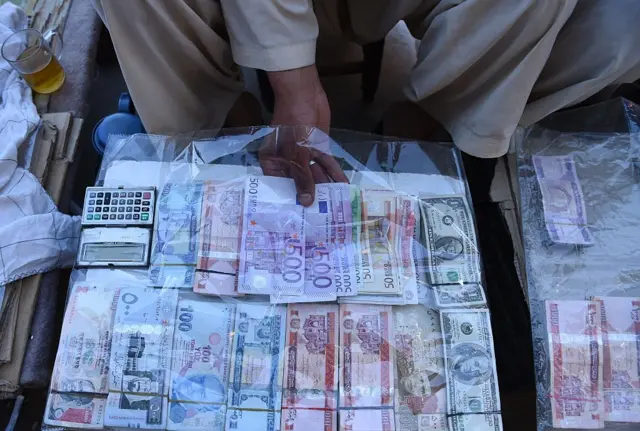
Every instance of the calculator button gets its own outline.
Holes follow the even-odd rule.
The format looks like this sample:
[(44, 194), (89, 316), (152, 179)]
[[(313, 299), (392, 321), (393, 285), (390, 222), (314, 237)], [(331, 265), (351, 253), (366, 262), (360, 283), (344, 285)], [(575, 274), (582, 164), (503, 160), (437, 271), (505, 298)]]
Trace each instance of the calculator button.
[(148, 212), (150, 211), (149, 207), (143, 207), (142, 210), (142, 212)]
[(102, 210), (104, 213), (108, 213), (110, 211), (109, 207), (105, 207), (107, 206), (103, 207), (102, 206)]
[(125, 212), (125, 208), (123, 207), (119, 207), (118, 210), (118, 212), (122, 213)]
[(133, 198), (134, 197), (134, 193), (133, 192), (129, 192), (128, 195), (129, 198)]
[(96, 207), (95, 210), (96, 213), (100, 213), (101, 211), (101, 207)]
[(87, 207), (87, 211), (88, 213), (92, 213), (94, 212), (94, 208), (93, 207), (89, 207), (88, 209)]
[(105, 197), (104, 201), (105, 205), (109, 205), (111, 201), (111, 199), (106, 197)]
[(90, 198), (94, 198), (96, 197), (96, 193), (90, 193), (89, 196)]
[(141, 220), (144, 221), (148, 221), (149, 219), (149, 214), (145, 213), (144, 212), (141, 216)]
[(134, 210), (134, 212), (140, 212), (140, 207), (135, 207)]
[(89, 205), (94, 205), (95, 204), (95, 200), (89, 200)]
[(109, 216), (105, 214), (102, 215), (102, 220), (108, 220), (108, 218)]
[(132, 199), (128, 199), (127, 201), (127, 205), (132, 205), (134, 204), (134, 200)]
[(126, 212), (132, 212), (133, 210), (133, 208), (131, 207), (126, 207)]
[(126, 217), (124, 217), (128, 220), (131, 220), (132, 219), (132, 215), (130, 214), (126, 214)]
[(136, 199), (135, 201), (135, 205), (141, 205), (141, 201), (140, 199)]
[(93, 218), (93, 214), (87, 214), (86, 219), (88, 220), (92, 220)]
[(111, 214), (110, 217), (111, 220), (115, 220), (116, 218), (116, 214)]
[(149, 192), (145, 192), (143, 195), (143, 199), (150, 199), (151, 197), (151, 193)]
[(140, 192), (136, 192), (135, 198), (136, 197), (142, 197), (142, 193)]
[(121, 205), (125, 205), (126, 204), (126, 200), (122, 199), (119, 201), (120, 206)]
[(118, 214), (118, 217), (116, 217), (120, 220), (123, 220), (124, 218), (124, 214)]
[(105, 194), (101, 192), (100, 191), (97, 195), (98, 198), (102, 198), (104, 195)]
[(117, 207), (111, 207), (111, 212), (115, 212), (114, 213), (118, 211)]
[(99, 200), (96, 201), (97, 206), (98, 205), (102, 205), (103, 203), (103, 201), (99, 199)]
[(111, 197), (111, 193), (109, 192), (105, 192), (105, 198), (106, 198), (110, 199)]
[(140, 219), (140, 215), (138, 214), (134, 214), (133, 217), (134, 220), (138, 220)]
[(142, 205), (148, 206), (150, 205), (150, 201), (144, 201), (143, 200)]
[(115, 197), (119, 197), (119, 193), (115, 192), (113, 194), (112, 192), (112, 197), (117, 198)]

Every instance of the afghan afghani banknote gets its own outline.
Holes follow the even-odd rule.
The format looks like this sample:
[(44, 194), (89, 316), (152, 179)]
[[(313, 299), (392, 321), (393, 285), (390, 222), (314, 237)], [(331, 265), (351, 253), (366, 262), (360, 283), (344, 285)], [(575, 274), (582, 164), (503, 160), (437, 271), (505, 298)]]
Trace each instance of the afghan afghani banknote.
[(358, 294), (369, 294), (400, 295), (402, 291), (399, 277), (400, 263), (396, 251), (396, 246), (398, 231), (398, 217), (397, 213), (398, 195), (392, 191), (386, 190), (376, 190), (366, 189), (362, 191), (363, 197), (363, 211), (362, 215), (363, 231), (362, 243), (363, 261), (363, 285)]
[(447, 411), (449, 415), (465, 414), (494, 413), (500, 411), (500, 401), (490, 318), (488, 310), (457, 310), (446, 311), (442, 310), (440, 314), (444, 341), (447, 400)]
[(170, 400), (174, 402), (197, 403), (225, 403), (229, 373), (231, 348), (236, 308), (234, 304), (197, 300), (189, 298), (179, 298), (172, 355)]
[(338, 426), (337, 419), (337, 411), (300, 409), (283, 408), (281, 414), (281, 430), (292, 431), (337, 431)]
[(226, 430), (249, 430), (280, 431), (280, 412), (268, 411), (254, 411), (229, 408), (227, 411), (226, 426)]
[(305, 275), (305, 244), (303, 207), (297, 203), (295, 187), (293, 180), (273, 177), (251, 177), (247, 179), (245, 194), (242, 242), (241, 246), (238, 291), (242, 293), (263, 294), (281, 294), (300, 295), (304, 293)]
[(65, 314), (51, 385), (52, 390), (64, 392), (95, 393), (106, 394), (108, 389), (108, 376), (112, 331), (115, 309), (120, 293), (120, 288), (103, 285), (96, 285), (77, 283), (72, 290)]
[[(417, 431), (425, 429), (438, 429), (439, 424), (444, 423), (446, 428), (446, 385), (443, 344), (439, 312), (419, 305), (404, 306), (393, 309), (394, 345), (396, 353), (395, 360), (396, 395), (395, 408), (396, 429), (400, 431)], [(431, 428), (422, 426), (430, 423)]]
[(480, 275), (479, 252), (477, 246), (474, 223), (469, 205), (464, 196), (422, 197), (422, 216), (427, 262), (431, 285), (444, 284), (475, 283), (480, 282)]
[(602, 361), (601, 311), (599, 301), (546, 301), (546, 319), (549, 341), (550, 369), (550, 396), (553, 428), (603, 428), (605, 415), (603, 394)]
[(470, 283), (466, 284), (433, 285), (436, 303), (440, 307), (459, 307), (461, 308), (477, 306), (486, 306), (486, 299), (483, 287), (477, 283)]
[(345, 409), (339, 410), (339, 431), (395, 431), (395, 422), (393, 409)]
[(337, 408), (338, 377), (338, 329), (339, 307), (334, 304), (297, 304), (288, 306), (287, 313), (287, 325), (285, 359), (283, 382), (283, 406), (293, 408), (313, 408), (330, 410)]
[(167, 405), (167, 398), (159, 395), (137, 395), (125, 393), (110, 393), (107, 398), (106, 411), (104, 415), (104, 425), (112, 427), (149, 429), (166, 429)]
[(200, 294), (216, 296), (225, 296), (236, 297), (243, 296), (245, 295), (237, 292), (237, 275), (212, 272), (196, 271), (193, 287), (193, 291)]
[(173, 339), (178, 291), (171, 289), (161, 289), (134, 287), (122, 288), (117, 304), (113, 333), (109, 377), (109, 391), (125, 392), (133, 394), (151, 394), (164, 396), (168, 394), (168, 379), (167, 370), (169, 369)]
[(56, 426), (74, 428), (84, 428), (99, 429), (103, 427), (103, 419), (105, 411), (106, 399), (94, 394), (80, 394), (60, 393), (50, 392), (45, 411), (44, 423), (51, 426)]
[(465, 414), (452, 416), (448, 419), (450, 431), (502, 431), (503, 429), (502, 425), (501, 414), (497, 413), (487, 413), (483, 414)]
[(352, 194), (350, 185), (341, 183), (323, 184), (317, 187), (317, 195), (323, 189), (330, 198), (331, 206), (331, 242), (333, 246), (333, 256), (336, 280), (336, 293), (340, 296), (346, 296), (355, 295), (358, 291), (358, 270), (355, 256), (357, 250), (353, 242), (352, 211)]
[(605, 421), (616, 422), (640, 422), (640, 344), (636, 341), (640, 339), (640, 298), (597, 297), (593, 299), (600, 303), (602, 323), (603, 353), (603, 381), (605, 416)]
[(282, 395), (282, 377), (285, 345), (286, 323), (286, 308), (281, 306), (257, 304), (238, 304), (236, 311), (232, 358), (227, 403), (229, 407), (263, 410), (280, 410)]
[(552, 241), (557, 243), (589, 245), (593, 244), (593, 236), (588, 227), (585, 206), (584, 197), (579, 180), (577, 176), (575, 162), (571, 156), (533, 156), (533, 162), (537, 178), (542, 194), (543, 205), (546, 227)]
[(167, 288), (192, 288), (194, 283), (195, 269), (193, 266), (171, 266), (151, 265), (149, 271), (149, 278), (150, 282), (149, 286)]
[(335, 294), (339, 267), (335, 266), (334, 257), (338, 254), (337, 246), (332, 241), (332, 230), (336, 230), (332, 217), (332, 210), (336, 203), (332, 201), (331, 190), (327, 184), (318, 184), (316, 188), (316, 195), (313, 205), (304, 209), (305, 213), (305, 224), (304, 228), (305, 238), (305, 277), (304, 294), (318, 293)]
[(360, 407), (384, 407), (393, 405), (394, 389), (394, 374), (395, 368), (392, 345), (394, 341), (394, 333), (392, 311), (391, 306), (378, 306), (355, 304), (340, 304), (340, 322), (341, 326), (340, 335), (340, 406), (345, 408)]
[(225, 431), (226, 405), (222, 404), (214, 404), (182, 403), (169, 401), (167, 425), (167, 429), (171, 431)]
[(242, 227), (242, 211), (244, 203), (244, 182), (237, 182), (217, 183), (213, 181), (207, 181), (204, 186), (204, 193), (200, 220), (199, 245), (197, 269), (219, 273), (236, 275), (238, 270), (238, 254), (240, 250), (240, 243)]

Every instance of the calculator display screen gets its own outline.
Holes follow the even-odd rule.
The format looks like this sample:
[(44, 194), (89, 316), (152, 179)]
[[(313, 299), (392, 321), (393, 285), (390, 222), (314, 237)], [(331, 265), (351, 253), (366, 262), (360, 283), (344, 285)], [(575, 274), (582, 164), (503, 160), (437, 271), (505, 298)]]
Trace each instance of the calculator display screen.
[(119, 244), (93, 243), (84, 245), (82, 260), (86, 262), (139, 262), (144, 260), (145, 254), (145, 244), (139, 244), (129, 243)]

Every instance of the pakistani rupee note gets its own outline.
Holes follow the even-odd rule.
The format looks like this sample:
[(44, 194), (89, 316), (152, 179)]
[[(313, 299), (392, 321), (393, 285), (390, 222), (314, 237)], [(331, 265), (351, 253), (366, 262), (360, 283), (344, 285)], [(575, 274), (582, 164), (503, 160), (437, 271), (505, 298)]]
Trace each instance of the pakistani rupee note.
[(171, 266), (151, 265), (149, 271), (149, 278), (150, 282), (149, 286), (167, 288), (192, 288), (194, 283), (195, 269), (193, 266)]
[(167, 405), (167, 398), (162, 396), (149, 394), (141, 395), (137, 395), (125, 393), (110, 393), (107, 398), (106, 411), (104, 415), (104, 425), (112, 427), (127, 428), (154, 429), (159, 429), (164, 430), (166, 427)]
[(393, 409), (341, 409), (339, 412), (339, 431), (395, 431), (394, 414)]
[(503, 431), (501, 414), (497, 413), (486, 413), (484, 414), (465, 414), (452, 416), (448, 418), (449, 428), (450, 431)]
[(264, 294), (285, 294), (300, 295), (304, 292), (305, 276), (305, 243), (303, 207), (297, 203), (294, 180), (272, 177), (248, 177), (245, 192), (243, 227), (241, 246), (238, 289), (241, 293)]
[(206, 301), (184, 297), (179, 300), (174, 338), (171, 368), (171, 381), (170, 400), (176, 404), (180, 402), (193, 403), (225, 403), (229, 373), (231, 346), (235, 315), (235, 305), (226, 303)]
[(109, 378), (109, 392), (125, 392), (135, 394), (151, 394), (164, 396), (168, 394), (168, 377), (167, 373), (170, 363), (178, 291), (170, 289), (141, 288), (141, 286), (122, 288), (117, 305), (113, 333)]
[(243, 296), (245, 295), (237, 292), (237, 275), (226, 274), (222, 273), (210, 272), (196, 271), (193, 287), (193, 292), (201, 294), (215, 296), (227, 296), (234, 297)]
[(583, 192), (577, 175), (575, 162), (571, 156), (533, 156), (533, 162), (539, 186), (541, 190), (546, 227), (552, 241), (556, 243), (589, 245), (593, 243), (593, 236), (588, 227)]
[(45, 411), (44, 423), (51, 426), (67, 427), (72, 428), (84, 428), (97, 429), (102, 428), (105, 409), (106, 399), (93, 394), (78, 394), (60, 393), (50, 392)]
[(204, 186), (202, 209), (200, 220), (200, 236), (197, 269), (218, 273), (236, 275), (238, 270), (238, 254), (240, 250), (240, 243), (242, 227), (242, 212), (244, 201), (244, 182), (237, 182), (217, 183), (213, 181), (207, 181)]
[(106, 394), (108, 389), (108, 376), (113, 320), (116, 306), (120, 293), (120, 289), (115, 287), (77, 283), (72, 290), (66, 310), (51, 385), (52, 390), (61, 392), (96, 393)]
[(445, 284), (474, 283), (480, 282), (479, 252), (477, 246), (475, 229), (471, 211), (465, 196), (440, 196), (438, 197), (422, 197), (422, 206), (423, 236), (425, 242), (427, 262), (431, 285)]
[(384, 407), (393, 405), (394, 387), (394, 370), (395, 366), (391, 344), (394, 339), (394, 332), (391, 306), (378, 306), (355, 304), (340, 304), (340, 384), (339, 388), (340, 406), (345, 408), (358, 407)]
[(247, 430), (276, 431), (280, 430), (280, 412), (266, 411), (257, 411), (234, 409), (230, 408), (227, 410), (226, 427), (227, 430)]
[(442, 310), (440, 314), (441, 324), (444, 340), (444, 347), (447, 399), (447, 411), (448, 415), (467, 414), (495, 413), (500, 411), (500, 402), (490, 318), (488, 310)]
[(483, 287), (477, 283), (470, 283), (466, 284), (459, 284), (437, 285), (433, 286), (434, 293), (437, 306), (442, 307), (457, 307), (461, 308), (479, 306), (486, 306), (486, 299)]
[(601, 311), (600, 303), (593, 301), (546, 301), (546, 320), (549, 337), (549, 346), (551, 378), (550, 398), (553, 426), (557, 428), (581, 428), (585, 429), (602, 428), (604, 424), (604, 411), (602, 365)]
[(284, 371), (283, 406), (294, 408), (314, 408), (331, 410), (337, 408), (338, 374), (338, 324), (339, 310), (337, 305), (333, 304), (322, 305), (318, 304), (298, 304), (287, 307), (287, 326)]
[(261, 410), (280, 410), (282, 395), (282, 378), (285, 343), (286, 319), (286, 307), (257, 304), (238, 304), (236, 311), (234, 336), (227, 402), (229, 407)]
[(281, 425), (280, 429), (283, 431), (310, 431), (314, 430), (323, 431), (337, 431), (338, 426), (337, 419), (337, 411), (300, 409), (283, 408), (281, 414)]
[(173, 402), (169, 401), (168, 406), (168, 410), (167, 429), (171, 431), (225, 431), (226, 405), (222, 404), (207, 404), (189, 403)]
[[(437, 311), (418, 305), (397, 307), (393, 311), (394, 343), (396, 354), (395, 360), (396, 370), (396, 400), (394, 406), (397, 431), (412, 431), (446, 429), (446, 382), (442, 333), (440, 325), (440, 316)], [(423, 424), (431, 424), (427, 428)]]
[(599, 297), (593, 299), (600, 303), (602, 324), (601, 324), (603, 343), (603, 389), (604, 393), (605, 421), (618, 422), (640, 422), (640, 343), (640, 298), (613, 298)]

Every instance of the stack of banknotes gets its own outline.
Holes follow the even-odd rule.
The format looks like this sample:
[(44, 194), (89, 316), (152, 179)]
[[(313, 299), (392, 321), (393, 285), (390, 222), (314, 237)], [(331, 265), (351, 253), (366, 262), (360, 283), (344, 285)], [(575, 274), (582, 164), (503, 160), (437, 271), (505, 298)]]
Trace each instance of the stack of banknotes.
[(551, 420), (553, 428), (589, 429), (602, 429), (610, 422), (640, 423), (640, 325), (640, 298), (596, 297), (589, 301), (557, 301), (551, 300), (546, 302), (546, 321), (548, 333), (549, 353)]
[(71, 291), (44, 420), (48, 426), (86, 429), (123, 428), (182, 430), (406, 430), (497, 431), (502, 430), (498, 387), (489, 314), (485, 308), (438, 310), (420, 305), (401, 306), (323, 303), (282, 305), (242, 300), (229, 302), (178, 289), (155, 289), (142, 285), (77, 283)]

